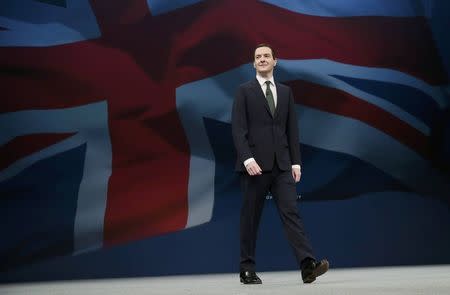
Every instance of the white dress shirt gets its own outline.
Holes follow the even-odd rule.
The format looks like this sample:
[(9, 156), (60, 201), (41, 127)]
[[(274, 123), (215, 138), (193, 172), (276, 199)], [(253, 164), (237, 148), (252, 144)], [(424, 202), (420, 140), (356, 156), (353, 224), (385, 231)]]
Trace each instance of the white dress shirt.
[(267, 87), (266, 81), (270, 81), (270, 88), (272, 92), (274, 101), (275, 108), (277, 105), (277, 93), (275, 84), (273, 75), (270, 79), (268, 79), (264, 78), (257, 74), (256, 77), (256, 78), (259, 83), (264, 94), (265, 96)]

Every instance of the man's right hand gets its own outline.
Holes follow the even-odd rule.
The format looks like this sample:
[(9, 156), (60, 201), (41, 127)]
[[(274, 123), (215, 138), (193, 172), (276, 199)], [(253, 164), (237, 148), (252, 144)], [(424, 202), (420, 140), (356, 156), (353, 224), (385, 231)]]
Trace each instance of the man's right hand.
[(256, 161), (252, 161), (245, 166), (248, 173), (248, 174), (252, 176), (257, 175), (261, 175), (262, 173), (262, 171), (258, 164), (257, 165)]

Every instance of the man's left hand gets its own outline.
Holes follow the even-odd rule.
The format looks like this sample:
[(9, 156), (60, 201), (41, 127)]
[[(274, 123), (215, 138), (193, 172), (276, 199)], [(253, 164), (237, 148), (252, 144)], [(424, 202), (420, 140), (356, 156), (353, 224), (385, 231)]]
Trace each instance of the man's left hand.
[(301, 176), (301, 172), (300, 168), (294, 167), (292, 169), (292, 175), (296, 183), (300, 181)]

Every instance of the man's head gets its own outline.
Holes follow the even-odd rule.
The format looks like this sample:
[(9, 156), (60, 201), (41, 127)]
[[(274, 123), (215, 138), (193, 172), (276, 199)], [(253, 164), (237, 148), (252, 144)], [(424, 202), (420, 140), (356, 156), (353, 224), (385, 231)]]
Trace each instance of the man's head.
[(254, 53), (254, 66), (258, 74), (264, 77), (267, 76), (271, 77), (273, 73), (273, 69), (277, 62), (273, 48), (268, 44), (260, 44), (256, 46)]

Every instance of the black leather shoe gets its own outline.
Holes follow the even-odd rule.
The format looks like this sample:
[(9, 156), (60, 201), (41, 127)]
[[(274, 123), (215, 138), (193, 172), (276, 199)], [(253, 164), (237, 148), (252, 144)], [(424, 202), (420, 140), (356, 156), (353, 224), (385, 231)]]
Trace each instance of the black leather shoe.
[(260, 278), (258, 277), (254, 271), (243, 271), (241, 272), (240, 273), (240, 282), (244, 284), (262, 284), (262, 282)]
[(314, 260), (310, 259), (303, 265), (302, 266), (302, 279), (304, 283), (311, 283), (315, 281), (317, 277), (323, 274), (328, 271), (329, 267), (329, 263), (326, 259), (319, 261), (321, 262), (317, 262)]

